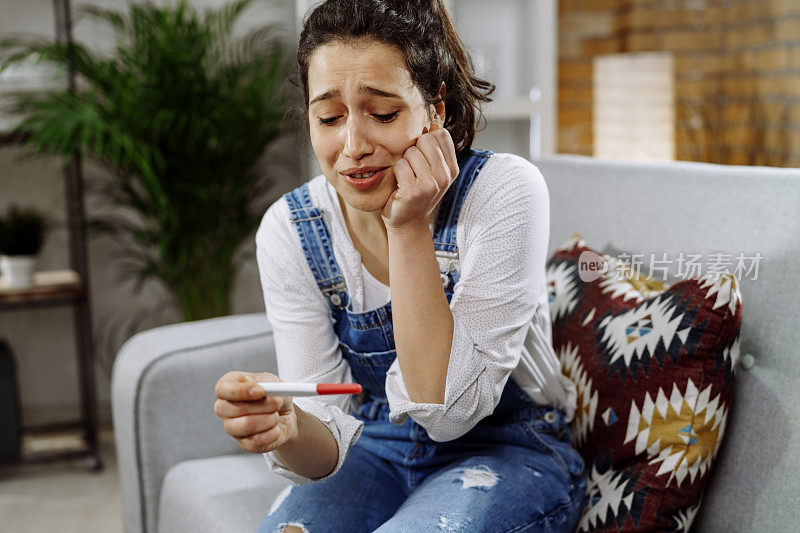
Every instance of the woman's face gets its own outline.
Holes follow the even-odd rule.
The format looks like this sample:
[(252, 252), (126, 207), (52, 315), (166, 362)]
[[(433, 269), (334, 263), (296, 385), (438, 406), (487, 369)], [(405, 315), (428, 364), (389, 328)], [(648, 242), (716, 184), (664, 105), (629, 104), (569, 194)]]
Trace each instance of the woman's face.
[[(396, 187), (392, 166), (416, 140), (422, 133), (423, 127), (431, 124), (428, 108), (418, 88), (413, 84), (400, 51), (388, 45), (371, 40), (361, 40), (354, 42), (332, 42), (317, 48), (310, 57), (308, 71), (309, 117), (311, 142), (323, 173), (345, 202), (356, 209), (367, 212), (381, 211)], [(364, 179), (353, 184), (345, 174), (369, 172), (385, 168), (378, 175), (378, 181)]]

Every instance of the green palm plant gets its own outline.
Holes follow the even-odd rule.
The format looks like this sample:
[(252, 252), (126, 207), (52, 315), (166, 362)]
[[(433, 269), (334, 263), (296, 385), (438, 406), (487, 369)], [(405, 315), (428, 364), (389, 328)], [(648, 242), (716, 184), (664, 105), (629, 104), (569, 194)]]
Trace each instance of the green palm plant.
[(14, 131), (34, 150), (70, 158), (77, 153), (110, 170), (110, 176), (95, 191), (108, 201), (111, 214), (93, 217), (86, 226), (91, 235), (109, 234), (122, 245), (119, 258), (121, 278), (134, 278), (136, 294), (146, 280), (156, 278), (166, 286), (186, 321), (230, 314), (231, 285), (242, 262), (253, 254), (236, 256), (235, 251), (256, 230), (264, 210), (262, 197), (272, 180), (257, 169), (267, 147), (281, 134), (282, 119), (293, 95), (284, 90), (290, 62), (277, 25), (264, 25), (240, 37), (234, 37), (234, 25), (253, 0), (240, 0), (216, 9), (207, 9), (201, 14), (184, 0), (165, 7), (149, 2), (128, 5), (126, 13), (86, 5), (78, 14), (111, 27), (117, 39), (112, 57), (101, 57), (78, 43), (61, 44), (25, 38), (7, 39), (0, 42), (0, 70), (33, 57), (64, 69), (71, 64), (76, 74), (77, 89), (15, 93), (10, 111), (24, 117)]

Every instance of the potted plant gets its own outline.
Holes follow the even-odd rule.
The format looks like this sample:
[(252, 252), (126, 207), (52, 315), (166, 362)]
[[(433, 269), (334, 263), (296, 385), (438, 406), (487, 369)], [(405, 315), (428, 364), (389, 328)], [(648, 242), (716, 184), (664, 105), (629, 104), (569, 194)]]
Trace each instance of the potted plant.
[(33, 208), (24, 208), (16, 204), (12, 204), (4, 215), (0, 217), (0, 272), (4, 280), (5, 288), (25, 288), (33, 285), (33, 275), (35, 268), (36, 257), (41, 249), (50, 226), (50, 221), (46, 214)]
[(134, 292), (139, 292), (145, 280), (154, 279), (164, 285), (184, 320), (195, 320), (230, 314), (230, 294), (239, 267), (253, 255), (237, 253), (243, 243), (250, 242), (265, 210), (264, 196), (273, 183), (261, 167), (267, 147), (282, 134), (283, 117), (294, 94), (285, 90), (292, 59), (275, 25), (259, 26), (236, 38), (234, 24), (253, 1), (242, 0), (203, 11), (183, 0), (164, 6), (152, 1), (129, 4), (125, 12), (84, 5), (78, 14), (109, 26), (117, 37), (113, 54), (100, 54), (78, 43), (57, 43), (19, 38), (0, 40), (0, 69), (31, 57), (75, 69), (76, 89), (18, 93), (12, 103), (13, 112), (25, 117), (15, 130), (27, 145), (42, 153), (54, 153), (70, 160), (76, 153), (106, 168), (110, 175), (89, 185), (88, 191), (105, 200), (105, 209), (98, 209), (87, 225), (92, 234), (109, 234), (119, 243), (119, 278), (135, 278)]

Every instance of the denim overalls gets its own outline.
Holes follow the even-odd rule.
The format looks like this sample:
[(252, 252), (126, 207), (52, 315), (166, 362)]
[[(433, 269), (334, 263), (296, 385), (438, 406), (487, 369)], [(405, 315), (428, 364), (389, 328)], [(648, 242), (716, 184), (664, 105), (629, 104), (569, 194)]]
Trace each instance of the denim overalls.
[[(396, 356), (392, 323), (391, 301), (379, 308), (358, 313), (352, 311), (349, 294), (333, 252), (332, 238), (318, 208), (311, 203), (307, 183), (285, 195), (305, 256), (320, 289), (327, 297), (343, 357), (349, 362), (354, 381), (363, 385), (362, 402), (353, 415), (364, 421), (364, 430), (337, 474), (324, 481), (287, 488), (258, 531), (280, 531), (283, 525), (297, 525), (312, 533), (369, 531), (392, 532), (453, 531), (572, 531), (584, 508), (586, 483), (583, 460), (570, 444), (569, 428), (560, 409), (536, 404), (510, 376), (494, 413), (485, 418), (463, 436), (449, 442), (434, 442), (410, 416), (402, 426), (391, 423), (384, 385), (386, 373)], [(473, 150), (460, 165), (460, 173), (442, 199), (435, 226), (433, 243), (440, 266), (449, 265), (440, 273), (448, 303), (458, 280), (456, 226), (461, 207), (473, 182), (492, 152)]]

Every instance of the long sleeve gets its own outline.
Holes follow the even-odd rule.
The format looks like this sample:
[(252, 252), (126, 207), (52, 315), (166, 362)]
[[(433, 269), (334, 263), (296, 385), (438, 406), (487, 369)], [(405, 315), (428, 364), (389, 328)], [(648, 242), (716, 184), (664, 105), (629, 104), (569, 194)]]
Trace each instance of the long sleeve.
[[(327, 303), (307, 265), (284, 199), (280, 199), (268, 209), (256, 234), (257, 259), (267, 317), (273, 327), (279, 377), (284, 381), (353, 383), (349, 363), (342, 357), (338, 339), (334, 331)], [(316, 480), (301, 476), (284, 467), (271, 451), (263, 454), (270, 469), (289, 479), (295, 485), (326, 479), (339, 470), (350, 447), (358, 440), (364, 424), (349, 414), (351, 398), (348, 394), (313, 397), (298, 397), (293, 400), (298, 407), (320, 419), (332, 433), (338, 444), (339, 456), (335, 469), (329, 476)]]
[(469, 192), (459, 217), (458, 241), (460, 278), (455, 286), (450, 306), (454, 322), (452, 345), (448, 366), (443, 404), (416, 403), (410, 400), (398, 362), (394, 362), (387, 373), (386, 388), (392, 422), (402, 424), (409, 416), (426, 429), (432, 440), (443, 441), (455, 439), (469, 431), (482, 419), (494, 411), (508, 378), (519, 362), (526, 335), (539, 305), (540, 296), (545, 290), (545, 265), (549, 234), (549, 197), (544, 178), (535, 166), (520, 157), (505, 154), (492, 156), (478, 175)]

